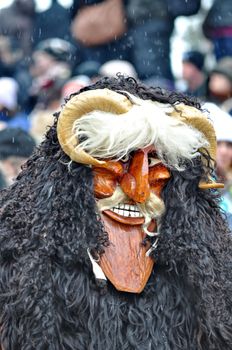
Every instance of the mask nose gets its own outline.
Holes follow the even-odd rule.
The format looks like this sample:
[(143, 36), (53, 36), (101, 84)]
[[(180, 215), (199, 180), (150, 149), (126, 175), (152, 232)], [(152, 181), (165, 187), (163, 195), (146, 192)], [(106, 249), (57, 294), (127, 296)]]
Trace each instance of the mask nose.
[(120, 186), (126, 195), (135, 202), (139, 203), (143, 203), (148, 199), (150, 195), (149, 176), (148, 155), (148, 151), (144, 150), (140, 150), (135, 152), (132, 159), (131, 159), (128, 171), (124, 174), (120, 182)]

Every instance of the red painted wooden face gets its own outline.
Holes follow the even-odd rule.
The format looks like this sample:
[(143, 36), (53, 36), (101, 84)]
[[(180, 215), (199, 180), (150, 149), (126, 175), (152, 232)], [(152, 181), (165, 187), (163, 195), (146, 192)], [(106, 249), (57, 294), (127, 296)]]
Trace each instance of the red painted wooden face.
[[(145, 203), (150, 196), (151, 192), (155, 193), (158, 196), (160, 196), (162, 189), (167, 181), (170, 177), (170, 171), (158, 160), (153, 145), (146, 148), (136, 151), (132, 154), (130, 156), (127, 161), (120, 161), (114, 162), (110, 161), (106, 162), (106, 166), (104, 168), (100, 167), (93, 167), (94, 175), (94, 192), (97, 199), (107, 198), (112, 196), (117, 186), (120, 186), (122, 190), (128, 197), (128, 204)], [(120, 216), (131, 219), (131, 216), (116, 215), (114, 220), (130, 224), (136, 224), (137, 221), (132, 221), (120, 218)], [(138, 220), (140, 225), (144, 220)]]
[[(119, 186), (125, 196), (122, 202), (114, 204), (112, 207), (102, 210), (101, 215), (105, 228), (109, 235), (110, 244), (101, 258), (100, 265), (108, 278), (118, 290), (137, 293), (142, 291), (149, 277), (153, 267), (154, 261), (145, 253), (150, 247), (142, 247), (141, 244), (146, 235), (143, 231), (143, 226), (145, 219), (138, 206), (145, 204), (148, 201), (152, 193), (159, 197), (164, 186), (170, 177), (170, 172), (157, 158), (154, 146), (150, 146), (143, 149), (133, 152), (126, 161), (107, 161), (105, 167), (93, 167), (94, 179), (94, 192), (96, 199), (99, 203), (104, 199), (112, 197)], [(151, 220), (148, 230), (153, 231), (156, 226), (155, 220)]]

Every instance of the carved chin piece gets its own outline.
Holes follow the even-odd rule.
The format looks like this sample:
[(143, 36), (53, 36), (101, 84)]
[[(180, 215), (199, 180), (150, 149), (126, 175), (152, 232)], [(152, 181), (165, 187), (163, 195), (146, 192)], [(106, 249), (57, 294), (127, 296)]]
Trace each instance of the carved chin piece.
[[(141, 243), (146, 236), (142, 229), (141, 224), (134, 225), (126, 224), (116, 221), (110, 217), (106, 213), (102, 213), (102, 219), (104, 223), (106, 231), (108, 232), (110, 244), (106, 249), (100, 260), (100, 265), (106, 276), (115, 287), (117, 290), (126, 292), (137, 293), (142, 292), (151, 274), (154, 264), (154, 260), (150, 257), (145, 255), (150, 246), (143, 246)], [(139, 219), (141, 222), (141, 218), (132, 217), (131, 219), (133, 220)], [(125, 218), (130, 220), (130, 216)]]

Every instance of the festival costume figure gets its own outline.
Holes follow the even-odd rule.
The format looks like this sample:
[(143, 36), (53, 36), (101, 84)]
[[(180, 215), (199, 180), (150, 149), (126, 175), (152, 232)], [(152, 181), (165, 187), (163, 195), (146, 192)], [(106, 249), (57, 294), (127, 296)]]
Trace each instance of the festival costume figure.
[(212, 181), (216, 142), (213, 126), (197, 105), (182, 96), (157, 89), (149, 89), (132, 79), (121, 77), (111, 79), (105, 78), (73, 95), (58, 114), (55, 123), (47, 133), (46, 138), (26, 164), (14, 184), (1, 193), (0, 260), (0, 286), (1, 344), (2, 350), (146, 350), (219, 350), (232, 349), (231, 318), (232, 273), (231, 264), (232, 250), (231, 237), (218, 204), (218, 196), (215, 188), (221, 185)]

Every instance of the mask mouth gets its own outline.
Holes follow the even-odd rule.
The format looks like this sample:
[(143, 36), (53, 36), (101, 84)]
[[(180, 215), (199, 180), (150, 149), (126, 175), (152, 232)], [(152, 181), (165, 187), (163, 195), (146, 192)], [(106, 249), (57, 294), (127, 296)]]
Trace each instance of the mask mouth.
[(150, 235), (150, 230), (147, 230), (151, 222), (156, 221), (157, 218), (161, 216), (164, 211), (164, 203), (158, 196), (151, 192), (149, 199), (143, 204), (134, 202), (124, 193), (120, 187), (117, 187), (114, 193), (111, 197), (100, 199), (97, 200), (98, 214), (103, 213), (110, 218), (116, 222), (128, 225), (142, 225), (145, 232)]
[(129, 217), (143, 217), (143, 214), (142, 214), (137, 206), (137, 205), (124, 204), (120, 204), (116, 206), (112, 208), (111, 207), (111, 211), (120, 215), (120, 216)]
[(122, 223), (130, 225), (142, 225), (145, 221), (144, 216), (140, 210), (139, 210), (138, 206), (134, 204), (121, 203), (114, 206), (107, 210), (102, 211), (108, 216), (114, 220), (119, 222)]

